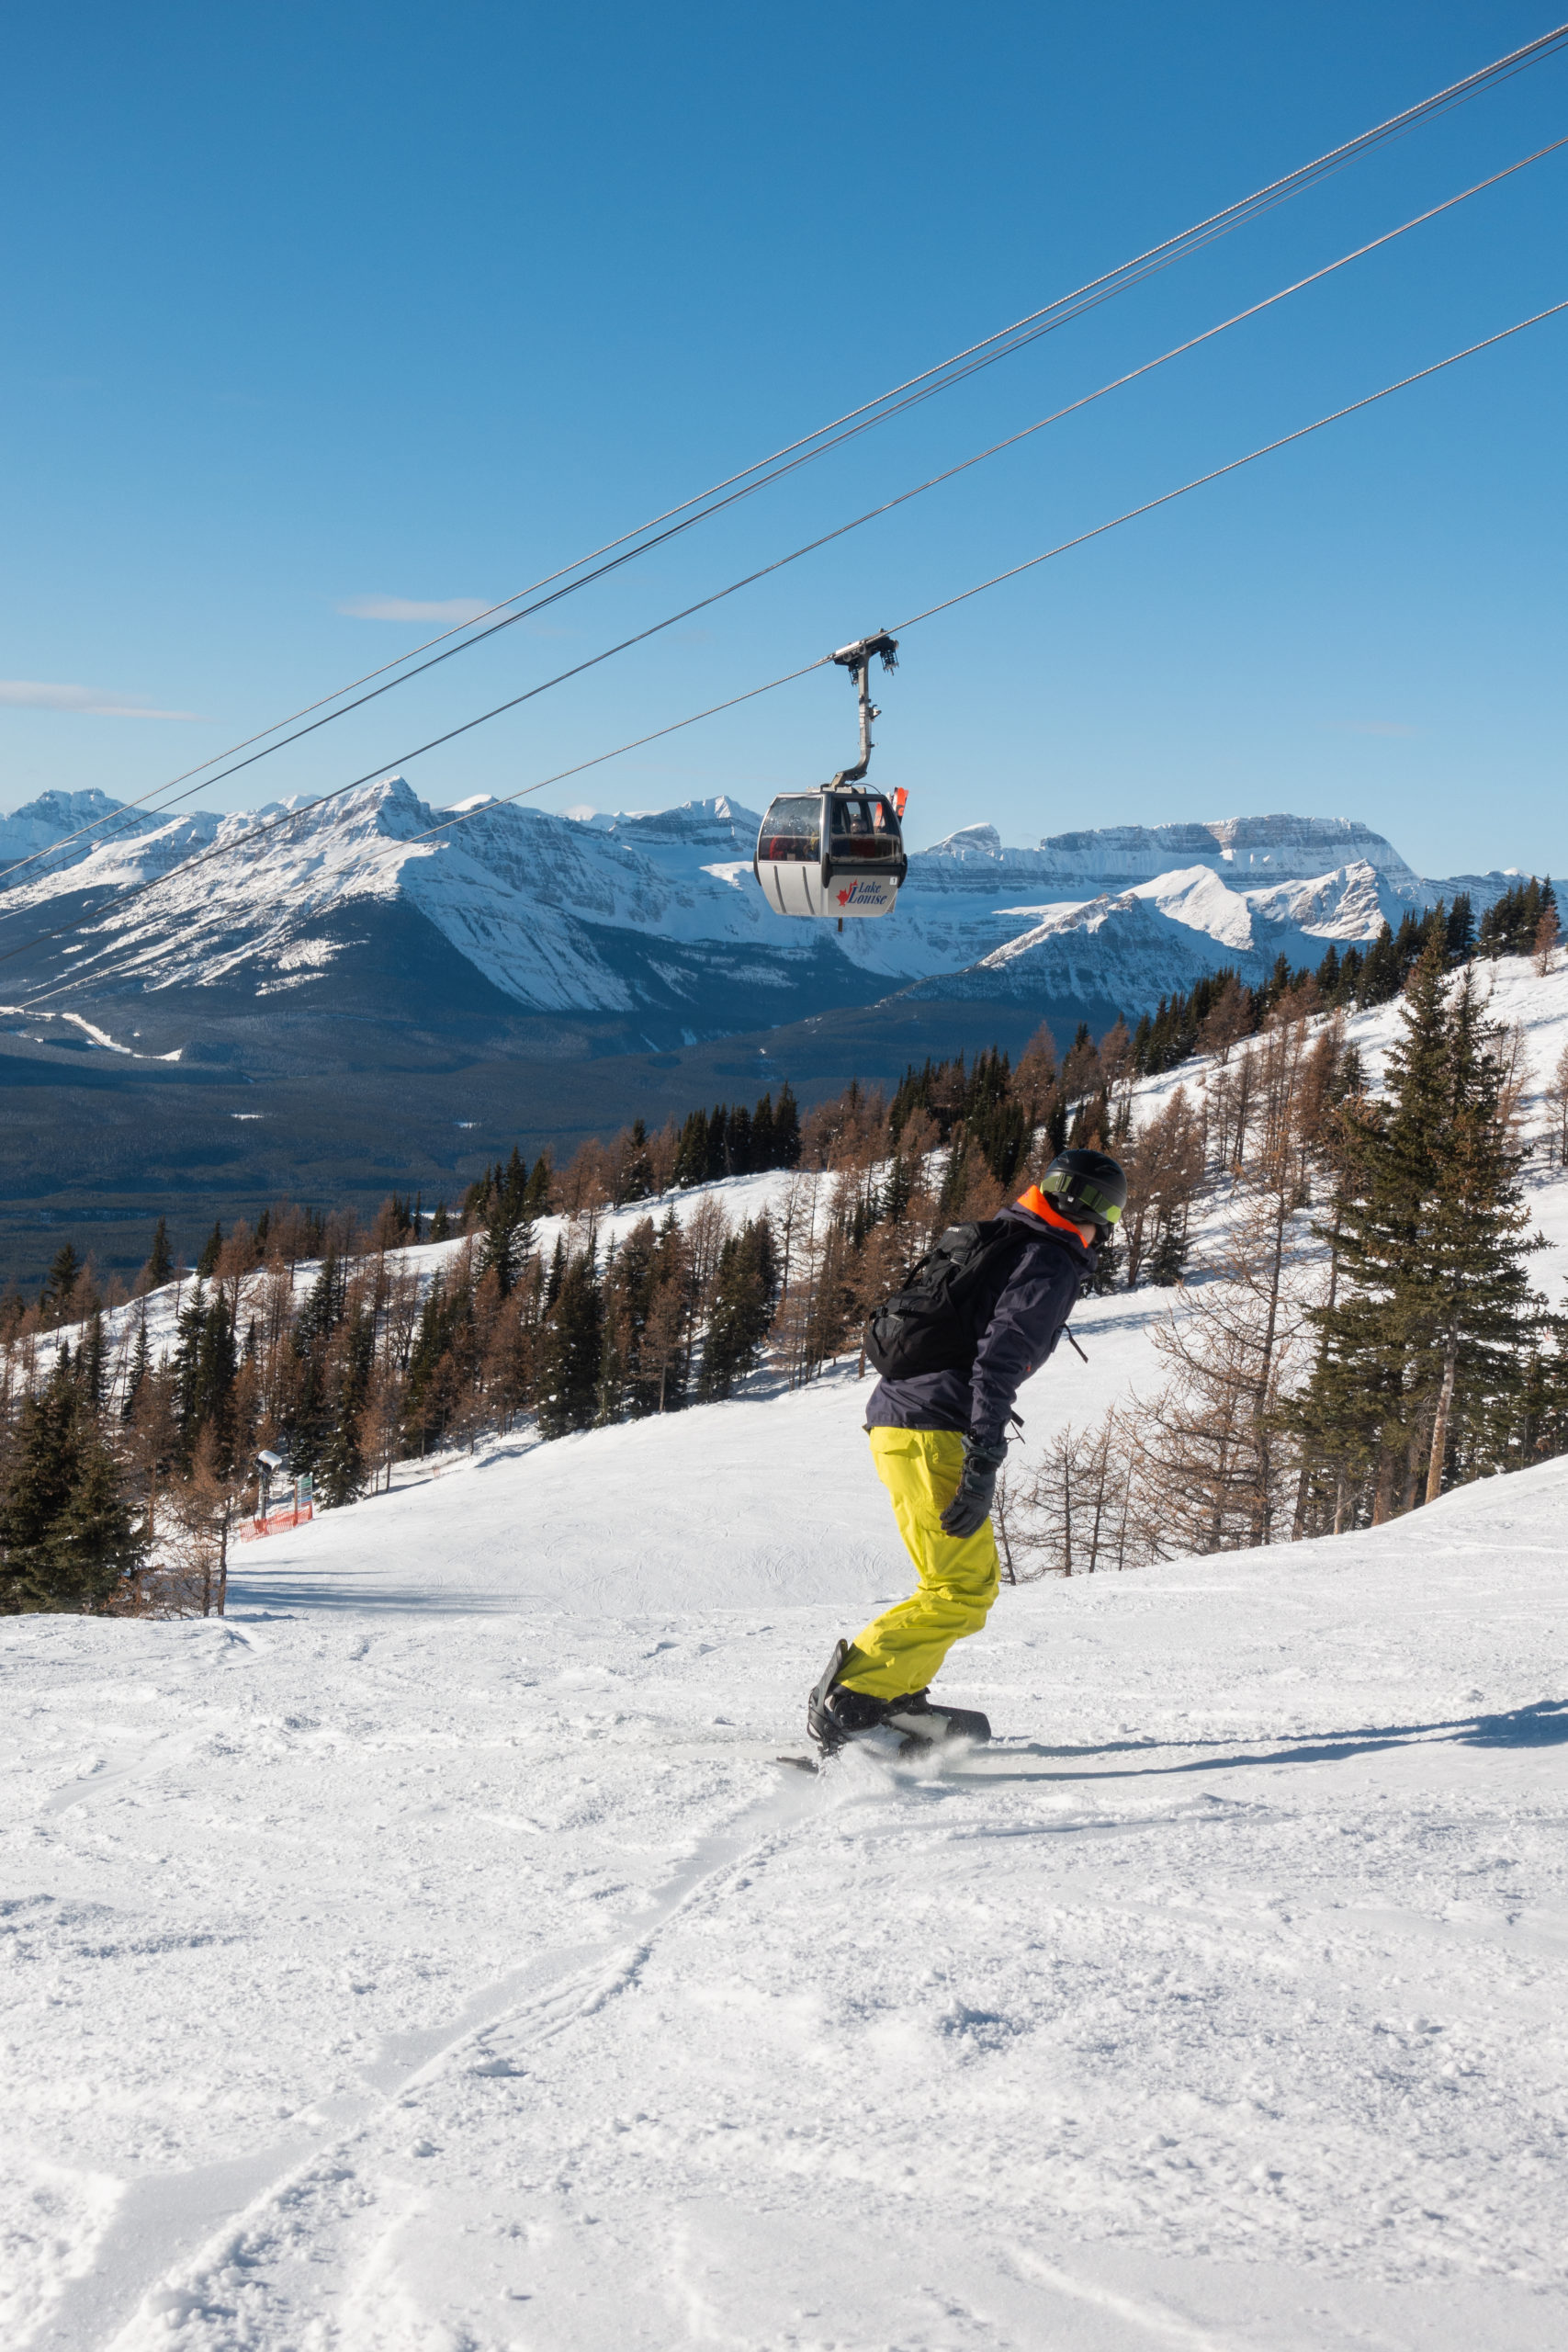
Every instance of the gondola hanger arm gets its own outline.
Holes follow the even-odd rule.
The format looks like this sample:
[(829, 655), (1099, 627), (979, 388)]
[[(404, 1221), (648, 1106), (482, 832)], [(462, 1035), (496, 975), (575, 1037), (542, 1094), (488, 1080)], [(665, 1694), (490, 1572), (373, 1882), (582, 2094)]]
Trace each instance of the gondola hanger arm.
[(885, 673), (897, 669), (897, 641), (884, 630), (837, 650), (831, 657), (834, 663), (848, 669), (857, 694), (860, 726), (860, 756), (857, 763), (835, 774), (828, 789), (836, 790), (863, 780), (867, 774), (873, 743), (870, 729), (872, 721), (881, 714), (871, 700), (869, 686), (870, 665), (873, 656), (880, 656)]

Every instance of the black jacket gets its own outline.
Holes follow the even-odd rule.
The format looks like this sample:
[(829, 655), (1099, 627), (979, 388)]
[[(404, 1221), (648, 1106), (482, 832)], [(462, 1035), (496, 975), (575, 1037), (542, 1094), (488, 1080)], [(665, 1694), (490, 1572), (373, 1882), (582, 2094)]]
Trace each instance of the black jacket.
[(1020, 1202), (1000, 1212), (1001, 1217), (1017, 1220), (1028, 1234), (1010, 1269), (970, 1372), (944, 1371), (879, 1382), (868, 1403), (865, 1426), (960, 1430), (989, 1449), (1000, 1447), (1020, 1385), (1049, 1358), (1096, 1263), (1096, 1254), (1073, 1233), (1049, 1223)]

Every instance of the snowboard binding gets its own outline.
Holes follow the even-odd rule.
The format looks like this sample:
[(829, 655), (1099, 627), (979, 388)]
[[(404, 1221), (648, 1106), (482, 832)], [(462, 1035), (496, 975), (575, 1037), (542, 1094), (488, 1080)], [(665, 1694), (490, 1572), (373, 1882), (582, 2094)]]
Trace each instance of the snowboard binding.
[(845, 1688), (840, 1680), (851, 1645), (841, 1639), (836, 1645), (821, 1678), (811, 1692), (807, 1708), (807, 1734), (825, 1758), (857, 1739), (886, 1750), (891, 1736), (895, 1753), (902, 1757), (957, 1743), (984, 1744), (990, 1739), (990, 1724), (983, 1713), (931, 1703), (929, 1688), (886, 1701)]

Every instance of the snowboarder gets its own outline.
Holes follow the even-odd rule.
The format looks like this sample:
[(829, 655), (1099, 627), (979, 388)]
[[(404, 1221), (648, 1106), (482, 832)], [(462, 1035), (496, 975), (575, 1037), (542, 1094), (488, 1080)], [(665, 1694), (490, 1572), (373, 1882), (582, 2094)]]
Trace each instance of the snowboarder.
[(990, 1736), (985, 1716), (931, 1703), (929, 1686), (953, 1642), (982, 1628), (999, 1587), (998, 1557), (989, 1513), (1018, 1388), (1051, 1354), (1097, 1264), (1098, 1247), (1120, 1219), (1127, 1196), (1126, 1176), (1116, 1160), (1099, 1151), (1074, 1148), (1056, 1155), (1041, 1179), (994, 1220), (950, 1229), (871, 1322), (866, 1351), (883, 1376), (869, 1400), (865, 1420), (875, 1467), (890, 1496), (898, 1529), (918, 1574), (918, 1590), (837, 1646), (807, 1704), (809, 1736), (829, 1754), (857, 1735), (887, 1731), (907, 1743)]

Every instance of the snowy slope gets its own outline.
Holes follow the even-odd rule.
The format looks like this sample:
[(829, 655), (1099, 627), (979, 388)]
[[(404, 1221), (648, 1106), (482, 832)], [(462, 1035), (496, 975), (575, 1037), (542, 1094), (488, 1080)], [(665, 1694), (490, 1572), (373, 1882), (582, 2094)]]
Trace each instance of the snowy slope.
[[(990, 1753), (942, 1773), (896, 1774), (852, 1756), (820, 1783), (775, 1768), (826, 1645), (902, 1573), (841, 1387), (781, 1402), (761, 1444), (730, 1407), (577, 1441), (354, 1510), (249, 1553), (229, 1621), (146, 1626), (43, 1619), (2, 1626), (8, 2000), (3, 2335), (14, 2352), (301, 2352), (325, 2346), (654, 2352), (688, 2340), (749, 2347), (1224, 2347), (1224, 2352), (1554, 2346), (1568, 2322), (1563, 2258), (1565, 1872), (1562, 1819), (1564, 1464), (1462, 1494), (1374, 1536), (1008, 1593), (955, 1679), (1003, 1733)], [(807, 1462), (799, 1517), (784, 1521), (775, 1472)], [(750, 1534), (768, 1520), (775, 1566), (761, 1590)]]
[(968, 968), (914, 992), (992, 1001), (1057, 1002), (1075, 998), (1143, 1009), (1174, 990), (1189, 990), (1201, 976), (1225, 963), (1253, 982), (1263, 980), (1281, 953), (1294, 967), (1317, 964), (1330, 944), (1365, 943), (1376, 937), (1384, 917), (1375, 871), (1365, 863), (1307, 881), (1244, 891), (1229, 888), (1206, 865), (1177, 870), (1113, 896), (1010, 913), (1030, 924)]
[[(621, 1243), (634, 1226), (650, 1216), (660, 1223), (671, 1211), (683, 1226), (696, 1216), (705, 1201), (717, 1200), (733, 1229), (768, 1212), (777, 1213), (792, 1179), (789, 1171), (774, 1171), (722, 1180), (604, 1212), (595, 1221), (596, 1246), (602, 1257)], [(105, 1313), (104, 1321), (111, 1359), (118, 1353), (128, 1359), (143, 1317), (153, 1362), (176, 1347), (179, 1309), (189, 1303), (194, 1277), (187, 1273), (137, 1300)], [(434, 1277), (450, 1268), (468, 1244), (461, 1238), (400, 1249), (391, 1259), (397, 1272), (416, 1276), (423, 1292)], [(572, 1255), (583, 1249), (585, 1228), (557, 1214), (536, 1218), (534, 1227), (534, 1250), (547, 1263), (560, 1240)], [(70, 1325), (35, 1339), (34, 1352), (39, 1378), (47, 1375), (62, 1340), (74, 1351), (83, 1337), (83, 1326)], [(266, 1272), (261, 1268), (241, 1280), (239, 1321), (259, 1310)], [(293, 1298), (301, 1301), (321, 1273), (320, 1261), (301, 1260), (293, 1270)]]
[[(1529, 1150), (1522, 1174), (1525, 1199), (1546, 1246), (1530, 1262), (1530, 1283), (1557, 1307), (1568, 1306), (1568, 1173), (1554, 1164), (1547, 1141), (1551, 1122), (1543, 1096), (1560, 1059), (1568, 1050), (1568, 958), (1560, 954), (1551, 974), (1539, 976), (1530, 958), (1515, 956), (1479, 963), (1474, 967), (1480, 998), (1491, 1018), (1507, 1031), (1518, 1028), (1524, 1079), (1519, 1113)], [(1359, 1048), (1370, 1091), (1381, 1091), (1389, 1049), (1402, 1033), (1401, 1002), (1397, 1001), (1354, 1015), (1346, 1023), (1346, 1036)], [(1142, 1120), (1156, 1113), (1179, 1086), (1193, 1096), (1212, 1082), (1214, 1066), (1203, 1057), (1196, 1057), (1156, 1078), (1139, 1082), (1135, 1115)]]
[[(844, 1368), (812, 1386), (537, 1446), (523, 1435), (242, 1554), (226, 1622), (0, 1621), (6, 2126), (0, 2146), (0, 2343), (20, 2352), (657, 2352), (685, 2341), (806, 2352), (1547, 2352), (1568, 2329), (1568, 1853), (1563, 1832), (1568, 1461), (1469, 1488), (1372, 1534), (1004, 1592), (985, 1634), (953, 1660), (953, 1692), (991, 1713), (997, 1745), (942, 1770), (896, 1772), (852, 1755), (818, 1781), (778, 1770), (829, 1643), (904, 1585), (904, 1563), (859, 1432), (863, 1390)], [(1141, 1291), (1080, 1308), (1089, 1369), (1064, 1352), (1024, 1395), (1032, 1446), (1138, 1385), (1168, 1295)], [(1522, 1023), (1538, 1078), (1568, 1038), (1568, 974), (1497, 967), (1494, 1009)], [(1568, 1182), (1537, 1163), (1534, 1204), (1556, 1247), (1535, 1263), (1554, 1288), (1568, 1263)], [(1354, 1025), (1376, 1064), (1398, 1017), (1387, 1007)], [(1206, 1074), (1192, 1064), (1144, 1090), (1145, 1110)], [(751, 1212), (776, 1178), (727, 1188)]]
[[(1525, 1196), (1546, 1247), (1531, 1262), (1531, 1283), (1556, 1306), (1568, 1305), (1568, 1176), (1551, 1160), (1544, 1091), (1560, 1058), (1568, 1049), (1568, 957), (1547, 977), (1538, 976), (1529, 958), (1506, 957), (1475, 967), (1491, 1018), (1521, 1033), (1525, 1079), (1520, 1111), (1531, 1147), (1524, 1171)], [(1149, 1340), (1155, 1323), (1169, 1309), (1168, 1295), (1146, 1290), (1087, 1301), (1076, 1312), (1074, 1328), (1095, 1344), (1092, 1368), (1074, 1374), (1074, 1385), (1032, 1390), (1029, 1406), (1032, 1439), (1037, 1443), (1068, 1419), (1080, 1428), (1117, 1397), (1156, 1376)], [(716, 1182), (606, 1212), (596, 1222), (600, 1254), (618, 1245), (645, 1216), (661, 1219), (671, 1208), (684, 1224), (710, 1199), (717, 1200), (733, 1228), (769, 1211), (777, 1216), (792, 1180), (786, 1170)], [(110, 1351), (128, 1354), (144, 1313), (153, 1360), (175, 1346), (177, 1313), (189, 1295), (189, 1277), (105, 1317)], [(1389, 1047), (1400, 1033), (1400, 1002), (1396, 1001), (1349, 1017), (1345, 1032), (1360, 1052), (1370, 1087), (1379, 1089)], [(1140, 1125), (1161, 1110), (1179, 1086), (1196, 1099), (1216, 1076), (1213, 1063), (1196, 1056), (1168, 1073), (1138, 1082), (1134, 1090), (1134, 1123)], [(396, 1264), (425, 1283), (466, 1246), (457, 1239), (400, 1250)], [(546, 1216), (536, 1224), (536, 1248), (547, 1260), (562, 1237), (575, 1249), (581, 1243), (561, 1216)], [(71, 1327), (36, 1341), (36, 1362), (45, 1374), (61, 1337), (76, 1348), (81, 1330)], [(317, 1261), (302, 1260), (295, 1272), (295, 1295), (302, 1298), (320, 1272)], [(252, 1275), (241, 1318), (259, 1296), (263, 1277)], [(1204, 1238), (1201, 1223), (1194, 1228), (1199, 1253)]]
[[(1280, 953), (1314, 962), (1327, 943), (1373, 938), (1381, 922), (1453, 889), (1420, 880), (1385, 840), (1356, 822), (1278, 817), (1062, 835), (1031, 849), (1004, 848), (992, 827), (977, 824), (915, 855), (894, 918), (845, 927), (785, 923), (767, 912), (750, 869), (758, 815), (722, 796), (666, 811), (570, 818), (480, 798), (443, 813), (394, 776), (302, 812), (282, 831), (261, 830), (279, 807), (224, 818), (128, 816), (114, 834), (67, 838), (110, 806), (102, 794), (47, 795), (0, 823), (0, 912), (26, 937), (45, 910), (78, 913), (87, 925), (62, 951), (45, 944), (36, 974), (82, 995), (196, 990), (332, 1007), (372, 970), (366, 992), (386, 1003), (389, 978), (376, 959), (386, 919), (405, 914), (502, 1001), (538, 1012), (687, 1012), (694, 1035), (759, 1026), (916, 983), (937, 994), (1010, 1002), (1021, 993), (1137, 1010), (1227, 960), (1259, 976)], [(171, 871), (195, 848), (217, 852), (195, 873)], [(426, 974), (407, 983), (411, 1011), (429, 995)], [(1496, 876), (1474, 886), (1479, 907), (1506, 887)], [(127, 906), (110, 895), (141, 881), (153, 886)], [(406, 942), (390, 952), (394, 973), (411, 961)], [(25, 998), (30, 969), (21, 966), (12, 987)], [(41, 862), (4, 868), (53, 842)]]

